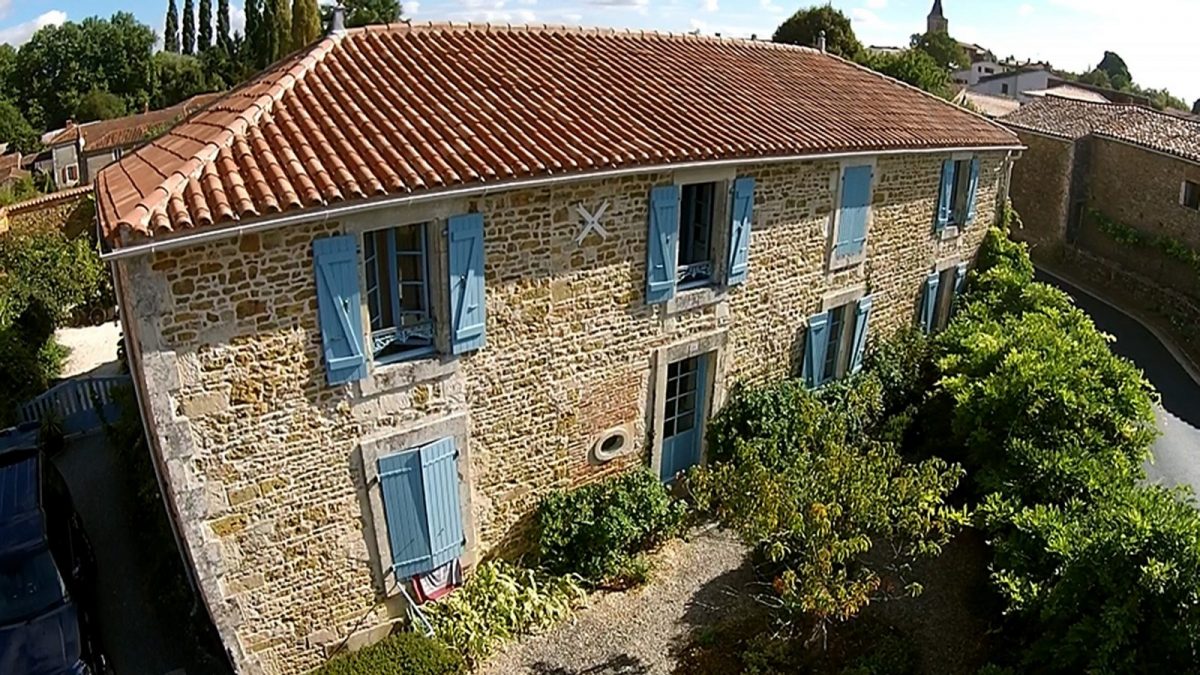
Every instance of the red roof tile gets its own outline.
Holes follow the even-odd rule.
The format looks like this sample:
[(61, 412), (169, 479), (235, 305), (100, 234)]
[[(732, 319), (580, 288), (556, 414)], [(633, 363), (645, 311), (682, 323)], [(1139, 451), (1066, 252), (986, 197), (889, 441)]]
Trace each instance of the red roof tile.
[(73, 142), (81, 135), (84, 140), (84, 151), (89, 152), (133, 145), (145, 141), (148, 137), (165, 130), (174, 123), (222, 96), (223, 92), (195, 95), (171, 107), (123, 117), (69, 126), (50, 138), (46, 145), (52, 146)]
[(694, 161), (764, 158), (843, 151), (1020, 145), (1010, 131), (929, 95), (838, 58), (811, 49), (756, 42), (649, 33), (568, 28), (401, 24), (357, 29), (331, 37), (281, 63), (98, 175), (97, 188), (100, 222), (108, 241), (118, 245), (121, 232), (149, 237), (336, 202), (533, 177)]

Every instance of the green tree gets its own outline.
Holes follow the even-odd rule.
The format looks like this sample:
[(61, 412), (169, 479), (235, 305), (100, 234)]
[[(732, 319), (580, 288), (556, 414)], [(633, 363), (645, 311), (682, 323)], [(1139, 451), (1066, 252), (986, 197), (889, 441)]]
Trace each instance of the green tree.
[(957, 70), (970, 66), (969, 58), (966, 52), (957, 41), (946, 32), (938, 32), (912, 35), (910, 43), (912, 48), (920, 50), (931, 56), (938, 65), (947, 70)]
[(57, 128), (73, 115), (83, 98), (94, 89), (102, 89), (120, 97), (128, 109), (140, 109), (149, 101), (153, 88), (153, 73), (151, 58), (155, 41), (154, 32), (147, 26), (136, 21), (132, 14), (120, 12), (107, 19), (91, 17), (79, 23), (67, 22), (59, 26), (47, 26), (37, 31), (18, 51), (12, 79), (17, 88), (16, 102), (35, 126), (41, 128)]
[(1101, 62), (1097, 65), (1096, 69), (1105, 73), (1112, 87), (1116, 89), (1123, 90), (1129, 87), (1133, 83), (1133, 79), (1126, 63), (1116, 52), (1105, 51)]
[(251, 71), (264, 67), (263, 57), (266, 52), (263, 27), (264, 23), (262, 0), (245, 0), (244, 8), (245, 16), (245, 26), (244, 43), (241, 53), (241, 59)]
[(13, 85), (13, 75), (16, 69), (17, 51), (12, 45), (5, 43), (0, 44), (0, 98), (6, 98), (10, 100), (15, 100), (17, 95), (17, 90)]
[(212, 37), (213, 24), (212, 21), (212, 9), (211, 0), (199, 0), (199, 7), (197, 37), (197, 52), (202, 53), (211, 48), (213, 44)]
[(181, 50), (183, 54), (190, 55), (195, 54), (196, 27), (195, 24), (195, 10), (193, 0), (184, 0), (181, 39)]
[[(774, 587), (782, 602), (785, 618), (796, 629), (823, 634), (828, 625), (853, 618), (874, 599), (887, 595), (881, 572), (885, 569), (902, 571), (917, 558), (937, 554), (967, 517), (964, 512), (949, 507), (945, 501), (960, 479), (962, 470), (937, 458), (916, 464), (906, 462), (878, 426), (885, 421), (883, 384), (870, 374), (849, 383), (837, 383), (815, 395), (798, 379), (738, 392), (709, 425), (710, 463), (689, 473), (686, 483), (700, 510), (713, 514), (761, 553), (776, 569)], [(919, 586), (908, 585), (906, 593), (919, 593)]]
[(180, 102), (194, 95), (211, 91), (201, 59), (196, 57), (165, 52), (159, 52), (153, 56), (153, 65), (158, 83), (152, 103), (154, 108), (165, 108)]
[(776, 30), (772, 38), (774, 42), (816, 47), (821, 31), (825, 32), (827, 51), (847, 59), (857, 59), (863, 51), (862, 45), (854, 34), (849, 18), (842, 12), (829, 5), (822, 5), (798, 11), (780, 25)]
[(270, 62), (273, 63), (286, 55), (290, 53), (291, 35), (291, 5), (290, 0), (265, 0), (266, 4), (272, 5), (271, 17), (273, 22), (271, 26), (271, 45)]
[(177, 10), (175, 0), (168, 0), (168, 7), (166, 15), (163, 39), (163, 49), (168, 52), (177, 53), (180, 51), (179, 35), (179, 24)]
[(316, 0), (293, 0), (292, 7), (291, 32), (290, 48), (294, 51), (306, 47), (318, 38), (321, 33), (321, 24), (319, 11)]
[(232, 52), (232, 39), (230, 23), (230, 15), (229, 0), (218, 0), (216, 23), (216, 43), (228, 53)]
[(278, 54), (278, 42), (277, 19), (275, 14), (277, 6), (276, 0), (261, 0), (261, 11), (259, 27), (259, 48), (256, 54), (256, 61), (260, 68), (268, 66), (274, 62)]
[(1110, 89), (1114, 88), (1107, 72), (1099, 69), (1094, 69), (1078, 77), (1078, 81), (1082, 83)]
[(103, 89), (95, 88), (82, 98), (74, 113), (75, 120), (81, 123), (99, 120), (115, 119), (127, 115), (127, 110), (124, 99)]
[(0, 142), (8, 144), (10, 150), (15, 149), (26, 153), (35, 152), (40, 146), (39, 134), (24, 116), (16, 105), (6, 99), (0, 99)]
[(863, 65), (891, 77), (943, 98), (949, 98), (951, 94), (949, 77), (947, 71), (925, 52), (918, 49), (908, 49), (896, 54), (872, 54), (861, 60)]

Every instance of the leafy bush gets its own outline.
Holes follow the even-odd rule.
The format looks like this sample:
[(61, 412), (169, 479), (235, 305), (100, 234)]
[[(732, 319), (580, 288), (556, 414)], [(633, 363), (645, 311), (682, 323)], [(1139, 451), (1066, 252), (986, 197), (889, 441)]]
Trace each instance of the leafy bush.
[[(739, 391), (713, 422), (710, 447), (720, 447), (719, 461), (693, 471), (687, 480), (700, 510), (712, 513), (750, 544), (755, 546), (777, 570), (774, 586), (783, 603), (785, 621), (796, 627), (809, 624), (822, 633), (829, 623), (848, 620), (882, 592), (890, 592), (878, 570), (879, 562), (902, 573), (915, 558), (938, 553), (967, 515), (946, 506), (945, 499), (958, 483), (962, 470), (936, 458), (915, 465), (903, 461), (893, 444), (873, 438), (872, 427), (882, 407), (882, 387), (876, 378), (866, 377), (813, 394), (796, 381), (787, 381), (759, 389)], [(904, 591), (917, 594), (921, 588), (910, 584)]]
[(501, 643), (512, 638), (548, 628), (568, 617), (586, 595), (575, 576), (553, 577), (498, 561), (481, 563), (464, 586), (447, 598), (426, 608), (426, 614), (437, 638), (473, 663), (483, 660)]
[(379, 642), (352, 653), (337, 656), (316, 670), (312, 671), (312, 675), (456, 675), (467, 672), (462, 657), (440, 642), (413, 632), (399, 632), (391, 635)]
[(553, 574), (575, 573), (592, 583), (599, 583), (626, 570), (635, 570), (633, 558), (679, 533), (686, 516), (686, 507), (682, 502), (672, 499), (665, 486), (650, 471), (635, 471), (571, 491), (555, 492), (543, 500), (537, 512), (538, 542), (541, 566)]
[(1117, 484), (1095, 503), (1073, 500), (1065, 504), (1027, 506), (993, 493), (980, 510), (988, 529), (1002, 534), (996, 539), (993, 576), (1017, 624), (1014, 631), (1026, 647), (1016, 660), (1021, 672), (1193, 672), (1200, 656), (1200, 521), (1194, 504), (1159, 486), (1138, 486), (1129, 481)]

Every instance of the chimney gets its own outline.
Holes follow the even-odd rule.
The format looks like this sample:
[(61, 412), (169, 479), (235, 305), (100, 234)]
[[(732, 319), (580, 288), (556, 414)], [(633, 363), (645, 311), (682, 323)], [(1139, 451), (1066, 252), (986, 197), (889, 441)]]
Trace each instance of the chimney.
[(826, 32), (825, 30), (821, 30), (818, 38), (817, 45), (818, 50), (822, 52), (826, 52), (827, 47)]
[(329, 31), (329, 35), (338, 35), (346, 33), (345, 22), (345, 9), (339, 4), (334, 6), (332, 16), (331, 23)]

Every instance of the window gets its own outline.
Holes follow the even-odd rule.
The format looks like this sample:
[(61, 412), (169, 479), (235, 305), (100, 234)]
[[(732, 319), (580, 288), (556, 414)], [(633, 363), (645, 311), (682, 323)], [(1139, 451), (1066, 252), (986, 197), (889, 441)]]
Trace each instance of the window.
[(872, 302), (871, 295), (836, 306), (809, 318), (803, 365), (803, 376), (809, 388), (816, 388), (848, 374), (857, 373), (861, 368), (866, 345)]
[(414, 576), (431, 572), (463, 555), (466, 542), (460, 497), (457, 441), (451, 436), (418, 447), (379, 457), (376, 463), (386, 528), (386, 540), (390, 555), (390, 566), (398, 583), (406, 582)]
[(983, 72), (990, 75), (990, 74), (994, 74), (995, 72), (994, 68), (990, 67), (983, 67)]
[(364, 235), (363, 249), (372, 354), (377, 362), (391, 362), (429, 354), (434, 351), (434, 323), (430, 306), (428, 257), (425, 224), (418, 224), (369, 232)]
[(704, 410), (706, 395), (708, 354), (680, 359), (668, 364), (666, 376), (665, 405), (663, 417), (661, 480), (671, 481), (680, 473), (700, 463), (703, 438)]
[(65, 184), (76, 182), (78, 181), (78, 167), (75, 163), (64, 167), (61, 171), (61, 181)]
[(123, 155), (123, 149), (119, 147), (112, 150), (112, 156), (114, 160), (120, 160)]
[(926, 278), (920, 310), (920, 324), (925, 332), (931, 334), (945, 329), (953, 315), (955, 300), (963, 288), (967, 273), (967, 263), (960, 263), (942, 270), (931, 272)]
[(701, 183), (682, 186), (680, 206), (680, 225), (677, 270), (677, 282), (682, 289), (706, 284), (713, 276), (712, 252), (717, 188), (716, 183)]
[(1009, 84), (1005, 83), (1001, 85), (1001, 92), (1003, 95), (1007, 95), (1010, 93), (1010, 89)]
[(939, 280), (935, 314), (935, 331), (944, 330), (949, 323), (951, 315), (951, 310), (956, 294), (956, 269), (952, 267), (940, 273)]
[(952, 223), (956, 225), (965, 223), (969, 205), (970, 191), (971, 160), (959, 160), (954, 163), (954, 173), (953, 190), (951, 198), (952, 210)]
[(1181, 204), (1189, 209), (1200, 210), (1200, 184), (1192, 181), (1184, 180), (1181, 192)]
[(865, 257), (867, 238), (871, 215), (872, 190), (874, 167), (869, 164), (864, 165), (846, 166), (842, 168), (839, 184), (838, 209), (835, 216), (830, 263), (830, 269), (839, 269), (862, 262)]

